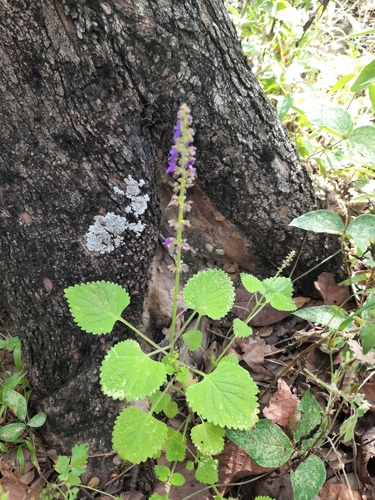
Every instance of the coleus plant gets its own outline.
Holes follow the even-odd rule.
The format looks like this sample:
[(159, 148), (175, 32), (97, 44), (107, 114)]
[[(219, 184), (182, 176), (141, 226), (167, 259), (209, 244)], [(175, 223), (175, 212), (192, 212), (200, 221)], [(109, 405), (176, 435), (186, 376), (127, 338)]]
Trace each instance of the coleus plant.
[[(218, 357), (211, 356), (211, 369), (206, 373), (181, 361), (175, 347), (177, 341), (181, 336), (189, 351), (202, 347), (202, 332), (197, 328), (203, 315), (218, 321), (232, 309), (235, 296), (233, 284), (228, 274), (219, 269), (208, 269), (197, 274), (188, 280), (183, 289), (183, 297), (189, 317), (177, 332), (176, 322), (180, 275), (183, 270), (182, 252), (188, 250), (188, 244), (182, 237), (183, 227), (189, 224), (184, 218), (184, 213), (190, 210), (190, 202), (186, 200), (186, 189), (194, 184), (195, 175), (195, 148), (191, 145), (194, 132), (190, 127), (192, 120), (189, 108), (183, 104), (179, 110), (177, 124), (174, 129), (174, 144), (171, 151), (167, 172), (174, 176), (174, 193), (171, 204), (178, 208), (177, 218), (168, 222), (177, 235), (167, 238), (163, 244), (176, 249), (176, 260), (170, 271), (175, 273), (170, 341), (168, 346), (162, 348), (121, 316), (131, 302), (128, 292), (118, 284), (101, 281), (80, 284), (64, 289), (72, 316), (81, 329), (89, 333), (98, 335), (110, 333), (117, 321), (124, 324), (151, 346), (151, 352), (144, 352), (137, 340), (129, 339), (118, 343), (110, 349), (101, 365), (100, 380), (103, 393), (112, 398), (130, 402), (149, 397), (149, 410), (143, 411), (133, 405), (127, 405), (117, 417), (113, 431), (113, 447), (121, 458), (136, 464), (151, 458), (158, 458), (164, 450), (169, 462), (184, 461), (186, 457), (188, 432), (197, 452), (187, 464), (188, 469), (195, 467), (196, 480), (213, 486), (217, 499), (222, 498), (215, 484), (218, 480), (218, 460), (213, 457), (223, 451), (226, 430), (243, 431), (251, 429), (258, 421), (257, 387), (247, 370), (241, 367), (236, 356), (226, 354), (237, 338), (250, 336), (252, 332), (249, 322), (267, 303), (282, 311), (294, 311), (296, 307), (292, 299), (292, 281), (288, 278), (278, 276), (261, 281), (250, 274), (241, 274), (242, 286), (256, 297), (256, 306), (244, 321), (236, 317), (233, 323), (233, 335)], [(167, 499), (171, 485), (182, 485), (185, 478), (167, 467), (155, 466), (156, 475), (166, 483), (166, 496), (152, 495), (151, 500)], [(178, 431), (164, 423), (180, 413), (175, 396), (178, 395), (181, 412), (186, 418)], [(186, 330), (194, 322), (195, 328)], [(282, 266), (289, 265), (291, 257)], [(185, 406), (182, 410), (181, 395)]]

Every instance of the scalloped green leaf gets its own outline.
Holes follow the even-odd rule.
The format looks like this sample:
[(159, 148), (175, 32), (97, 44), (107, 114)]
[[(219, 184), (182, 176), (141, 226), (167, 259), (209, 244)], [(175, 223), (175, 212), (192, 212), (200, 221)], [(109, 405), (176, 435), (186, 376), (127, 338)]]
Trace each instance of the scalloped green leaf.
[(135, 464), (146, 461), (149, 458), (156, 458), (159, 456), (167, 437), (168, 427), (162, 422), (154, 418), (150, 412), (145, 413), (135, 407), (130, 407), (124, 409), (116, 419), (112, 436), (112, 440), (113, 448), (123, 460), (128, 460)]
[(196, 479), (201, 482), (205, 484), (213, 484), (218, 482), (218, 465), (219, 463), (217, 459), (213, 459), (210, 457), (203, 456), (198, 459), (198, 466), (195, 475)]
[(296, 470), (290, 473), (293, 491), (295, 499), (302, 500), (314, 500), (322, 487), (326, 479), (326, 470), (323, 461), (315, 455), (310, 455), (307, 459), (298, 466)]
[(150, 395), (158, 389), (164, 382), (166, 378), (166, 370), (164, 364), (153, 360), (143, 352), (138, 343), (134, 340), (126, 340), (115, 345), (107, 354), (102, 363), (100, 377), (101, 384), (103, 393), (115, 399), (122, 399), (135, 400)]
[(290, 278), (282, 277), (275, 278), (268, 278), (263, 280), (264, 292), (268, 294), (278, 293), (290, 298), (292, 297), (293, 291), (293, 284)]
[(111, 332), (115, 323), (120, 319), (123, 311), (130, 303), (130, 297), (126, 290), (119, 285), (110, 282), (102, 281), (97, 281), (73, 286), (66, 288), (64, 292), (68, 302), (69, 308), (75, 322), (79, 325), (81, 329), (89, 333), (98, 334), (103, 334)]
[(297, 227), (301, 229), (318, 233), (339, 234), (343, 234), (345, 229), (344, 224), (340, 216), (333, 212), (326, 210), (318, 210), (316, 211), (309, 212), (293, 220), (289, 225), (290, 226)]
[(208, 422), (202, 422), (202, 423), (192, 428), (191, 433), (191, 438), (193, 443), (200, 452), (204, 455), (216, 455), (222, 452), (224, 448), (224, 438), (225, 430), (221, 427), (212, 423)]
[(264, 289), (262, 282), (259, 279), (252, 275), (244, 273), (240, 273), (240, 277), (243, 285), (246, 290), (251, 293), (260, 292), (262, 293)]
[(281, 428), (268, 419), (263, 419), (258, 421), (254, 428), (250, 430), (235, 430), (229, 429), (225, 432), (227, 437), (243, 449), (261, 466), (273, 468), (279, 467), (287, 461), (291, 457), (293, 450), (293, 445)]
[(186, 398), (190, 407), (204, 419), (222, 427), (247, 429), (253, 426), (257, 420), (258, 406), (256, 395), (258, 393), (258, 389), (248, 372), (238, 365), (238, 361), (228, 360), (226, 358), (235, 358), (233, 354), (225, 358), (223, 358), (216, 369), (208, 375), (205, 375), (203, 380), (187, 388), (186, 393)]
[(180, 473), (174, 472), (176, 473), (173, 473), (170, 479), (171, 484), (174, 486), (182, 486), (185, 482), (186, 481), (184, 476)]
[(208, 269), (198, 273), (188, 280), (183, 291), (184, 300), (187, 307), (196, 311), (201, 315), (207, 315), (210, 319), (219, 320), (229, 312), (233, 305), (235, 296), (234, 292), (234, 288), (231, 280), (227, 273), (219, 269)]
[(253, 332), (252, 328), (250, 327), (244, 322), (238, 318), (235, 318), (233, 322), (233, 330), (235, 337), (240, 338), (245, 338), (250, 336)]
[(185, 458), (186, 452), (186, 437), (184, 436), (178, 431), (168, 427), (168, 434), (166, 442), (166, 457), (169, 462), (178, 461), (182, 462)]
[(193, 351), (197, 349), (201, 346), (203, 335), (201, 331), (197, 330), (189, 330), (182, 335), (185, 344), (188, 348), (189, 351)]
[(280, 293), (273, 293), (270, 298), (270, 302), (271, 306), (278, 310), (283, 311), (294, 311), (297, 309), (296, 305), (292, 299)]
[(157, 390), (151, 395), (150, 400), (152, 407), (152, 411), (157, 414), (158, 414), (163, 411), (166, 405), (171, 402), (171, 396), (167, 393), (163, 392), (159, 390)]

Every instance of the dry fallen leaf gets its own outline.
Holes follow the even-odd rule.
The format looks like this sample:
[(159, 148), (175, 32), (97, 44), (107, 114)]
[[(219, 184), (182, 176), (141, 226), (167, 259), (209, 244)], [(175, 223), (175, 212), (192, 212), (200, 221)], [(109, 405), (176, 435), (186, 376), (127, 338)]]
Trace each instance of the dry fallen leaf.
[(226, 441), (223, 452), (219, 455), (215, 457), (219, 460), (219, 483), (223, 484), (227, 484), (239, 481), (241, 478), (263, 474), (272, 470), (272, 469), (263, 467), (253, 461), (251, 457), (240, 447), (231, 441)]
[[(232, 312), (241, 319), (245, 320), (256, 304), (256, 301), (253, 294), (249, 293), (241, 284), (236, 290), (236, 297)], [(284, 319), (289, 316), (290, 312), (281, 311), (275, 310), (271, 305), (266, 305), (248, 324), (252, 326), (268, 326)]]
[(356, 491), (350, 490), (346, 484), (337, 483), (331, 482), (333, 483), (327, 482), (323, 486), (319, 493), (320, 500), (362, 500), (361, 495)]
[(283, 379), (278, 379), (278, 390), (271, 396), (268, 407), (263, 410), (263, 415), (274, 423), (284, 427), (286, 427), (290, 418), (294, 415), (296, 409), (300, 401), (297, 397), (292, 394), (288, 386)]
[(320, 274), (317, 281), (314, 282), (314, 285), (322, 297), (325, 305), (340, 305), (347, 301), (350, 295), (349, 288), (347, 287), (337, 285), (335, 281), (333, 273), (325, 272)]

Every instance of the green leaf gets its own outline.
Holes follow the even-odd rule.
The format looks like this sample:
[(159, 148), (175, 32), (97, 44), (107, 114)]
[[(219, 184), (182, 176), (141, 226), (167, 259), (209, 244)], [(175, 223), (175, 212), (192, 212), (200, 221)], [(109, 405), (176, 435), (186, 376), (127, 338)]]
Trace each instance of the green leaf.
[[(87, 465), (88, 457), (88, 452), (89, 448), (87, 443), (76, 444), (72, 449), (71, 466), (71, 473), (74, 475), (79, 476), (85, 473)], [(80, 484), (80, 479), (79, 482), (73, 484)]]
[(371, 103), (371, 105), (374, 112), (375, 110), (375, 84), (370, 83), (368, 86), (368, 90), (369, 96)]
[(299, 465), (295, 471), (291, 471), (290, 475), (291, 477), (293, 491), (295, 500), (314, 500), (325, 481), (326, 475), (325, 466), (321, 459), (314, 455), (310, 455), (306, 460)]
[(120, 319), (123, 311), (130, 303), (130, 297), (126, 290), (119, 285), (109, 282), (99, 281), (78, 285), (72, 286), (64, 290), (65, 295), (68, 301), (70, 311), (76, 323), (85, 331), (89, 333), (102, 334), (111, 332), (115, 323)]
[(262, 419), (257, 423), (253, 429), (247, 431), (230, 429), (226, 431), (226, 436), (243, 449), (260, 465), (266, 467), (275, 468), (279, 467), (287, 461), (291, 457), (293, 450), (292, 444), (287, 436), (278, 426), (268, 419)]
[(293, 300), (280, 293), (273, 293), (270, 298), (270, 302), (271, 306), (278, 310), (283, 311), (293, 311), (297, 309), (297, 308)]
[(4, 426), (0, 428), (0, 440), (7, 442), (13, 442), (21, 436), (24, 431), (26, 427), (26, 425), (22, 423), (12, 423), (14, 424), (9, 424)]
[(318, 233), (339, 234), (343, 234), (345, 229), (344, 224), (340, 216), (333, 212), (326, 210), (318, 210), (316, 211), (309, 212), (293, 220), (289, 225), (291, 226)]
[(285, 117), (292, 106), (293, 102), (293, 98), (290, 94), (286, 94), (283, 99), (281, 103), (280, 107), (278, 107), (278, 116), (281, 121), (284, 117)]
[(320, 406), (312, 394), (308, 389), (303, 396), (299, 404), (296, 409), (296, 413), (301, 412), (301, 418), (297, 423), (293, 433), (295, 442), (298, 442), (304, 436), (306, 436), (321, 423), (322, 417), (322, 410)]
[(160, 494), (154, 494), (148, 499), (151, 500), (170, 500), (169, 497), (158, 495)]
[(240, 338), (244, 338), (248, 337), (253, 334), (252, 328), (248, 326), (248, 325), (238, 318), (235, 318), (233, 322), (233, 330), (235, 337)]
[(355, 93), (360, 92), (370, 83), (374, 81), (375, 81), (375, 59), (369, 63), (369, 64), (364, 67), (350, 89), (350, 91), (355, 92)]
[(88, 458), (88, 447), (87, 443), (83, 443), (79, 445), (75, 445), (72, 449), (72, 457), (64, 456), (59, 456), (54, 467), (57, 472), (59, 472), (59, 480), (65, 482), (72, 486), (73, 485), (82, 484), (79, 476), (83, 474), (86, 470)]
[(353, 125), (351, 116), (345, 109), (338, 107), (334, 107), (322, 105), (317, 105), (308, 110), (305, 114), (310, 123), (318, 127), (326, 129), (340, 137), (346, 137), (352, 129)]
[(340, 436), (344, 436), (343, 437), (342, 439), (344, 443), (346, 443), (350, 442), (354, 437), (354, 432), (356, 425), (358, 421), (358, 416), (355, 412), (354, 414), (345, 419), (341, 426), (340, 427)]
[(375, 126), (362, 126), (354, 129), (348, 138), (355, 148), (359, 150), (365, 157), (373, 163), (375, 163)]
[(119, 415), (115, 422), (112, 438), (113, 448), (123, 460), (128, 460), (135, 464), (146, 461), (149, 458), (157, 458), (160, 454), (162, 448), (166, 440), (168, 427), (162, 422), (154, 418), (150, 412), (145, 413), (135, 407), (130, 407), (124, 409)]
[(202, 422), (202, 423), (192, 428), (191, 433), (191, 438), (193, 443), (200, 452), (204, 455), (216, 455), (222, 452), (224, 447), (224, 438), (225, 430), (221, 427), (208, 422)]
[(217, 425), (233, 428), (249, 428), (257, 422), (258, 405), (256, 396), (258, 389), (248, 372), (238, 365), (236, 360), (226, 358), (235, 358), (233, 354), (225, 358), (223, 358), (216, 369), (208, 375), (205, 375), (203, 380), (187, 388), (186, 393), (186, 398), (190, 407), (207, 421), (212, 422)]
[(156, 477), (161, 481), (163, 481), (163, 482), (167, 481), (169, 476), (171, 472), (169, 468), (170, 467), (164, 466), (155, 465), (154, 468)]
[(165, 442), (166, 448), (166, 457), (169, 462), (180, 461), (180, 462), (184, 461), (186, 453), (186, 438), (178, 431), (168, 427), (168, 433), (166, 443)]
[(198, 466), (195, 475), (196, 479), (201, 482), (205, 484), (215, 484), (218, 480), (218, 460), (203, 456), (198, 459)]
[(234, 302), (234, 288), (230, 277), (223, 271), (219, 269), (209, 269), (200, 272), (189, 279), (184, 288), (183, 293), (186, 306), (191, 309), (196, 311), (200, 315), (206, 315), (210, 318), (216, 320), (220, 319), (226, 315), (232, 307)]
[(370, 244), (371, 240), (375, 238), (375, 215), (369, 214), (365, 214), (357, 217), (351, 222), (347, 229), (347, 233), (353, 238), (357, 246), (363, 254), (366, 251)]
[(203, 336), (202, 332), (198, 330), (190, 330), (185, 333), (182, 336), (184, 340), (185, 345), (188, 347), (189, 351), (193, 351), (201, 347), (201, 344)]
[(328, 93), (329, 94), (331, 94), (342, 88), (351, 80), (355, 77), (355, 74), (348, 74), (346, 75), (345, 75), (338, 80), (335, 85), (334, 84)]
[(372, 323), (367, 323), (360, 328), (360, 338), (362, 345), (363, 353), (366, 354), (375, 346), (375, 324), (374, 322)]
[(292, 297), (293, 289), (293, 284), (290, 278), (282, 277), (278, 277), (276, 278), (268, 278), (264, 280), (263, 279), (264, 293), (269, 294), (278, 293), (290, 298)]
[(258, 496), (254, 499), (257, 500), (274, 500), (267, 496), (268, 497), (264, 496)]
[(157, 390), (151, 395), (150, 400), (152, 407), (152, 411), (157, 414), (158, 414), (163, 411), (165, 406), (169, 403), (171, 402), (171, 396), (167, 393)]
[(240, 275), (242, 283), (244, 287), (247, 291), (251, 293), (260, 292), (262, 293), (264, 289), (262, 282), (259, 279), (252, 275), (244, 273), (241, 273)]
[(23, 451), (23, 447), (22, 445), (17, 447), (16, 456), (16, 464), (18, 465), (19, 469), (19, 475), (22, 476), (24, 472), (25, 460)]
[(61, 482), (67, 480), (69, 474), (70, 468), (70, 458), (67, 456), (58, 456), (56, 462), (54, 466), (55, 470), (60, 473), (59, 474), (58, 478)]
[(170, 481), (172, 485), (177, 486), (181, 486), (185, 483), (185, 479), (183, 475), (179, 473), (176, 472), (172, 474)]
[(164, 364), (153, 360), (143, 352), (138, 343), (134, 340), (126, 340), (115, 345), (107, 354), (102, 363), (100, 378), (103, 393), (115, 399), (127, 399), (129, 400), (143, 398), (157, 390), (164, 382), (166, 378), (166, 370)]
[(20, 420), (25, 420), (27, 413), (27, 402), (24, 396), (12, 389), (4, 385), (2, 393), (2, 402), (9, 407)]
[(45, 424), (46, 418), (46, 414), (42, 412), (40, 412), (34, 416), (29, 420), (27, 424), (28, 426), (34, 428), (38, 428)]
[(293, 313), (295, 315), (302, 318), (310, 321), (314, 323), (318, 323), (327, 326), (331, 329), (335, 330), (339, 328), (342, 322), (346, 320), (349, 317), (345, 310), (338, 306), (327, 306), (319, 306), (306, 308)]
[(165, 406), (163, 411), (168, 418), (173, 418), (177, 415), (178, 411), (178, 406), (176, 402), (172, 401)]

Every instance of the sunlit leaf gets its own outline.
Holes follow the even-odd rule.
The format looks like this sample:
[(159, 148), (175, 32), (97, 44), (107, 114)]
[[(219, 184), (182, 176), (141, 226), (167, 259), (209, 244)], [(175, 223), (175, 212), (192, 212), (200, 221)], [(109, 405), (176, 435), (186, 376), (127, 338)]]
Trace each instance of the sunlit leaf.
[(183, 290), (184, 300), (187, 307), (198, 312), (201, 315), (206, 315), (210, 318), (216, 320), (220, 319), (227, 314), (232, 307), (234, 302), (234, 288), (230, 277), (223, 271), (219, 269), (208, 269), (198, 273), (188, 280)]
[(306, 230), (318, 233), (339, 234), (343, 233), (345, 228), (342, 220), (340, 216), (333, 212), (326, 210), (319, 210), (315, 211), (309, 212), (293, 220), (289, 225), (300, 228)]
[(128, 340), (118, 343), (110, 349), (102, 363), (101, 367), (100, 380), (103, 392), (114, 399), (127, 399), (129, 400), (143, 398), (160, 388), (166, 378), (166, 371), (164, 363), (153, 360), (143, 352), (138, 343), (134, 340)]
[(68, 301), (70, 311), (77, 324), (86, 332), (96, 334), (102, 334), (111, 332), (116, 321), (120, 318), (123, 311), (130, 303), (130, 297), (126, 290), (119, 285), (109, 282), (99, 281), (72, 286), (64, 290), (65, 295)]

